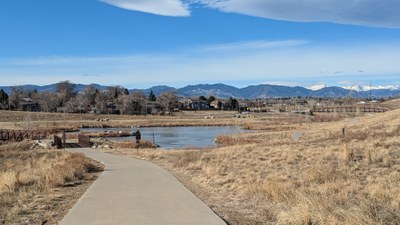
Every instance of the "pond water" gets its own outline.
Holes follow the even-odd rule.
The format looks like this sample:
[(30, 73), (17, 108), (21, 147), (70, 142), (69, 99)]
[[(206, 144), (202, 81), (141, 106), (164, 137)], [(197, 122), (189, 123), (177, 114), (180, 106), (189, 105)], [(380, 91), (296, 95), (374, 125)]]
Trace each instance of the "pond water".
[[(198, 148), (211, 147), (218, 145), (214, 141), (215, 138), (220, 135), (229, 135), (238, 133), (242, 133), (245, 131), (242, 128), (234, 126), (223, 126), (219, 127), (205, 126), (196, 126), (194, 127), (157, 127), (133, 128), (85, 128), (81, 129), (81, 132), (92, 132), (115, 131), (134, 131), (139, 130), (142, 135), (142, 139), (152, 141), (154, 140), (157, 145), (164, 149), (178, 149), (194, 147)], [(130, 136), (128, 137), (123, 137), (105, 138), (111, 140), (116, 140), (125, 141), (123, 140), (135, 141), (135, 136)]]

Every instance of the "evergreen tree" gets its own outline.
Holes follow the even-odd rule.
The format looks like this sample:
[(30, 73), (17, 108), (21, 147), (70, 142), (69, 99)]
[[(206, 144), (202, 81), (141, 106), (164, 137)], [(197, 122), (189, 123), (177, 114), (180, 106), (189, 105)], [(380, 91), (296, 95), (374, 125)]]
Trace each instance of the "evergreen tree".
[(0, 91), (0, 104), (4, 107), (6, 107), (8, 105), (8, 101), (9, 97), (7, 93), (2, 89)]
[(152, 90), (151, 91), (148, 97), (149, 101), (153, 101), (153, 102), (157, 100), (157, 99)]
[(239, 103), (237, 99), (236, 98), (232, 98), (232, 96), (229, 100), (229, 104), (231, 108), (231, 110), (238, 110), (239, 108)]
[(124, 95), (129, 95), (129, 91), (126, 87), (123, 92), (124, 92)]

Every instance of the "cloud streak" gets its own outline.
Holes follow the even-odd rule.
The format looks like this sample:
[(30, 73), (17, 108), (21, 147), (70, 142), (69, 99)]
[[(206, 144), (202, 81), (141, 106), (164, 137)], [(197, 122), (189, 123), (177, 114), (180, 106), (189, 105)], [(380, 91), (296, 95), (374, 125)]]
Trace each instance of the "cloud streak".
[(181, 17), (190, 16), (190, 13), (188, 5), (183, 3), (179, 0), (99, 0), (99, 1), (112, 5), (119, 7), (124, 9), (138, 11), (153, 14), (165, 16), (170, 16)]
[(400, 1), (396, 0), (308, 0), (200, 0), (198, 1), (208, 7), (225, 12), (238, 13), (253, 16), (281, 20), (300, 22), (330, 22), (344, 24), (350, 24), (383, 27), (400, 28)]
[(400, 0), (98, 0), (125, 9), (166, 16), (191, 16), (190, 7), (194, 4), (200, 4), (206, 7), (229, 13), (235, 13), (264, 18), (279, 20), (299, 22), (329, 22), (343, 24), (362, 25), (375, 27), (400, 28)]
[(236, 51), (257, 50), (261, 50), (279, 48), (283, 48), (301, 46), (311, 43), (310, 41), (304, 40), (289, 40), (277, 41), (255, 40), (257, 41), (240, 42), (223, 44), (206, 46), (202, 48), (202, 50), (207, 51)]

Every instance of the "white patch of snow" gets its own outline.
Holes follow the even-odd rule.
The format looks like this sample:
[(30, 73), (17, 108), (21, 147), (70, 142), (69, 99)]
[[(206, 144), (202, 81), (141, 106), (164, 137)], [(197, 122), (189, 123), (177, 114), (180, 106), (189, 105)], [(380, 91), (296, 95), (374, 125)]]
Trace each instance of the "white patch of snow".
[(327, 87), (327, 85), (323, 84), (318, 84), (314, 85), (307, 88), (314, 91), (322, 89)]
[(378, 90), (386, 89), (393, 90), (399, 90), (400, 88), (400, 86), (398, 85), (379, 86), (359, 85), (351, 85), (353, 86), (348, 86), (342, 87), (345, 89), (357, 91), (361, 91)]

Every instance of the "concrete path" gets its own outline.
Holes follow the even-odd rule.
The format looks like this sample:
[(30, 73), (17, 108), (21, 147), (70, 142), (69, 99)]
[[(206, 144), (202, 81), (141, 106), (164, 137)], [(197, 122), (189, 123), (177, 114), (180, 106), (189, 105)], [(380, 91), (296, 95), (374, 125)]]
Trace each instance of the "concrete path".
[(217, 216), (203, 203), (180, 183), (170, 174), (163, 169), (149, 162), (141, 160), (98, 152), (90, 149), (75, 149), (71, 152), (80, 152), (84, 153), (89, 157), (102, 162), (106, 165), (106, 169), (62, 220), (60, 225), (225, 225), (225, 223)]

